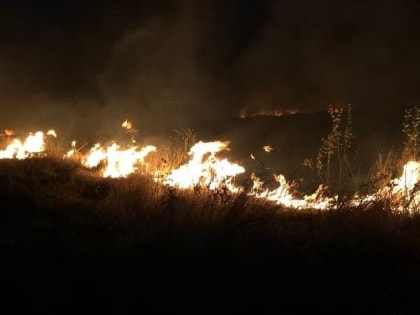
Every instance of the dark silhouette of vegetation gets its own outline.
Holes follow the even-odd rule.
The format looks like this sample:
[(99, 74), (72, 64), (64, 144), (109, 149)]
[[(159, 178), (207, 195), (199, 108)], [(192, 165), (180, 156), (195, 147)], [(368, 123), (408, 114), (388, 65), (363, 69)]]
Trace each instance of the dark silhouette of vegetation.
[(262, 312), (268, 308), (281, 313), (304, 313), (317, 310), (326, 313), (371, 313), (392, 314), (415, 313), (420, 274), (420, 219), (418, 215), (404, 215), (390, 211), (385, 201), (378, 200), (366, 206), (341, 208), (327, 211), (302, 211), (287, 209), (243, 194), (232, 194), (225, 190), (209, 191), (204, 188), (181, 190), (163, 186), (144, 175), (134, 175), (124, 179), (104, 179), (68, 160), (49, 158), (21, 160), (0, 160), (0, 198), (2, 205), (0, 216), (0, 246), (3, 266), (1, 278), (7, 298), (16, 312), (24, 309), (42, 313), (62, 313), (81, 310), (94, 312), (129, 313), (170, 310), (245, 310)]
[[(190, 190), (181, 190), (161, 184), (149, 175), (140, 173), (121, 179), (101, 178), (95, 169), (87, 171), (77, 160), (49, 157), (35, 158), (24, 160), (0, 160), (0, 245), (4, 307), (11, 307), (14, 313), (26, 312), (48, 314), (83, 312), (124, 314), (155, 313), (166, 311), (224, 311), (265, 313), (268, 309), (280, 314), (312, 313), (349, 314), (417, 314), (420, 310), (417, 302), (420, 283), (420, 217), (417, 211), (393, 211), (388, 197), (376, 198), (356, 206), (343, 197), (338, 206), (327, 210), (305, 210), (287, 209), (267, 201), (251, 197), (245, 192), (234, 194), (223, 188), (213, 191), (200, 186)], [(331, 109), (331, 114), (336, 120), (332, 133), (323, 142), (318, 158), (323, 167), (317, 167), (323, 181), (332, 183), (332, 173), (342, 186), (350, 169), (348, 155), (352, 134), (349, 116), (347, 124), (341, 125), (341, 113)], [(194, 134), (190, 130), (179, 132), (184, 144), (180, 149), (167, 147), (154, 163), (166, 171), (184, 162)], [(387, 184), (404, 155), (389, 154), (379, 158), (370, 181), (382, 187)], [(407, 136), (406, 147), (417, 141), (416, 126), (406, 116), (404, 132)]]

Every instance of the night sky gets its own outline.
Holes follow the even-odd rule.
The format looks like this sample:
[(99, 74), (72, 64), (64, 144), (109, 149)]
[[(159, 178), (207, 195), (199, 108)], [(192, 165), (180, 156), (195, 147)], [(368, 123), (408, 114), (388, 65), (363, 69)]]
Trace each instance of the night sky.
[(0, 2), (0, 124), (6, 128), (54, 128), (71, 136), (83, 133), (109, 135), (127, 118), (131, 118), (140, 129), (151, 133), (173, 128), (203, 126), (208, 129), (220, 130), (242, 113), (251, 115), (263, 110), (273, 111), (325, 112), (329, 104), (341, 105), (351, 103), (356, 111), (374, 113), (372, 124), (380, 124), (400, 115), (403, 109), (420, 104), (420, 25), (418, 21), (419, 1), (376, 0), (367, 1), (251, 0), (185, 0), (87, 1), (5, 0)]

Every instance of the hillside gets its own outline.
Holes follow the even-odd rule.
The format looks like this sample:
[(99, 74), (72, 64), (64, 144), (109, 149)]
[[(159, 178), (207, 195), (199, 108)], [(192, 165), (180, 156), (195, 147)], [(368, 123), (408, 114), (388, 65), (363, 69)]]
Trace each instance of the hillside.
[(0, 197), (2, 201), (0, 225), (0, 245), (3, 265), (1, 279), (6, 291), (5, 302), (17, 312), (21, 310), (44, 313), (64, 313), (85, 310), (116, 313), (170, 310), (254, 310), (260, 312), (268, 309), (289, 313), (304, 313), (318, 311), (339, 314), (351, 313), (413, 314), (418, 310), (417, 295), (420, 277), (420, 221), (418, 216), (392, 213), (379, 203), (367, 208), (351, 208), (321, 211), (288, 210), (241, 194), (236, 195), (221, 191), (209, 192), (204, 190), (184, 191), (162, 186), (141, 175), (134, 175), (124, 179), (99, 178), (74, 162), (45, 158), (44, 159), (0, 160)]

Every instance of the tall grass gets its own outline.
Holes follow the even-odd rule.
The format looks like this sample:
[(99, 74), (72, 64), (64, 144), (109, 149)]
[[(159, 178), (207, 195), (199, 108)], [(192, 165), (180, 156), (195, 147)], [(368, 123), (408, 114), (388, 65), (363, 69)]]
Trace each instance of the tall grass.
[(285, 209), (267, 201), (255, 199), (244, 193), (233, 194), (224, 189), (209, 191), (204, 186), (191, 190), (181, 190), (162, 185), (146, 174), (137, 174), (121, 179), (102, 178), (93, 170), (84, 169), (77, 161), (64, 160), (60, 157), (0, 161), (0, 248), (4, 266), (2, 280), (15, 296), (27, 303), (14, 303), (15, 310), (25, 305), (31, 310), (54, 311), (57, 304), (60, 310), (91, 306), (93, 311), (123, 312), (129, 310), (160, 310), (165, 306), (172, 308), (193, 306), (191, 300), (207, 308), (231, 308), (243, 310), (263, 305), (283, 312), (291, 306), (296, 313), (325, 308), (336, 314), (346, 310), (359, 313), (361, 308), (380, 312), (400, 310), (411, 306), (417, 295), (415, 290), (408, 289), (407, 279), (419, 279), (413, 272), (413, 266), (419, 266), (420, 224), (418, 215), (406, 215), (390, 211), (385, 199), (357, 207), (348, 205), (325, 211)]
[[(233, 194), (222, 187), (214, 192), (200, 186), (190, 190), (181, 190), (163, 185), (144, 171), (121, 179), (101, 178), (99, 169), (84, 169), (77, 159), (63, 159), (59, 143), (48, 143), (49, 157), (20, 160), (0, 160), (0, 253), (4, 267), (0, 269), (3, 285), (16, 300), (13, 304), (15, 311), (23, 306), (46, 313), (62, 313), (66, 310), (80, 311), (90, 304), (92, 312), (125, 313), (129, 307), (134, 312), (191, 306), (198, 302), (200, 310), (215, 307), (219, 310), (249, 310), (254, 306), (259, 314), (266, 306), (280, 313), (306, 313), (318, 311), (340, 314), (351, 313), (416, 314), (420, 274), (420, 218), (418, 213), (392, 212), (388, 198), (381, 198), (356, 206), (341, 198), (339, 207), (323, 211), (287, 209), (270, 202), (253, 198), (245, 193)], [(340, 127), (331, 138), (332, 144), (322, 142), (327, 155), (322, 155), (326, 173), (320, 178), (332, 184), (335, 175), (341, 173), (339, 191), (343, 191), (345, 177), (354, 182), (348, 175), (348, 153), (339, 142), (350, 136)], [(181, 133), (181, 141), (176, 145), (170, 144), (149, 159), (150, 168), (167, 172), (185, 162), (194, 137), (191, 132)], [(398, 165), (403, 159), (398, 153), (388, 153), (378, 158), (366, 191), (384, 186), (398, 171)]]

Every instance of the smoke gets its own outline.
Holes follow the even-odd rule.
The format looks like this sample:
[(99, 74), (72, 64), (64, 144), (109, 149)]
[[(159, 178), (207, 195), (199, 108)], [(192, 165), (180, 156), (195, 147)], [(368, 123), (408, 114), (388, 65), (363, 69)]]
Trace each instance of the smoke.
[[(264, 12), (266, 1), (247, 1), (251, 8), (245, 7), (243, 2), (233, 0), (227, 4), (222, 1), (181, 1), (175, 9), (163, 17), (159, 16), (152, 17), (136, 29), (126, 33), (113, 47), (113, 53), (98, 80), (106, 104), (128, 114), (148, 130), (200, 126), (211, 126), (216, 129), (229, 119), (238, 115), (239, 111), (238, 85), (233, 79), (235, 62), (254, 39), (258, 27), (265, 22), (264, 18), (256, 19), (254, 7)], [(249, 19), (256, 20), (254, 24), (250, 23)]]
[(371, 108), (375, 111), (382, 109), (391, 109), (395, 106), (409, 106), (418, 102), (419, 96), (412, 88), (413, 81), (418, 81), (415, 74), (419, 69), (419, 62), (411, 54), (419, 52), (420, 46), (412, 42), (420, 29), (412, 10), (419, 6), (409, 1), (402, 3), (398, 1), (281, 1), (274, 6), (263, 34), (246, 53), (238, 65), (238, 78), (245, 78), (242, 83), (244, 108), (251, 112), (261, 110), (285, 109), (307, 111), (323, 109), (330, 104), (352, 103), (359, 109)]
[(47, 125), (77, 136), (85, 134), (109, 136), (128, 117), (144, 132), (158, 133), (177, 128), (200, 128), (204, 134), (221, 134), (231, 128), (242, 128), (234, 123), (241, 113), (251, 116), (259, 112), (308, 112), (325, 111), (328, 105), (353, 103), (354, 109), (379, 113), (381, 119), (395, 116), (395, 109), (416, 105), (420, 98), (417, 91), (420, 62), (418, 58), (420, 47), (416, 41), (419, 28), (415, 14), (420, 5), (413, 1), (362, 1), (248, 0), (214, 1), (172, 0), (158, 1), (145, 0), (141, 1), (93, 1), (89, 2), (65, 1), (55, 4), (44, 1), (24, 1), (2, 3), (0, 71), (1, 124), (5, 126), (12, 122), (18, 126)]
[(105, 104), (120, 118), (129, 117), (146, 129), (153, 130), (188, 124), (188, 117), (198, 117), (206, 114), (206, 108), (198, 103), (200, 99), (200, 79), (195, 62), (193, 52), (192, 26), (181, 18), (182, 12), (175, 12), (172, 17), (160, 18), (151, 18), (140, 27), (124, 34), (120, 40), (113, 45), (112, 55), (98, 78), (98, 85)]
[(418, 27), (411, 9), (416, 4), (409, 2), (402, 4), (396, 1), (323, 1), (314, 3), (309, 1), (247, 1), (179, 1), (170, 12), (150, 17), (138, 27), (125, 33), (113, 46), (112, 55), (99, 78), (102, 94), (107, 105), (140, 117), (141, 123), (148, 127), (163, 128), (170, 126), (210, 125), (214, 128), (222, 128), (229, 118), (244, 113), (251, 116), (259, 112), (301, 112), (324, 111), (330, 103), (340, 105), (351, 103), (356, 109), (378, 111), (388, 113), (402, 106), (406, 107), (415, 105), (420, 98), (414, 88), (420, 64), (415, 56), (419, 51), (419, 47), (410, 43)]

